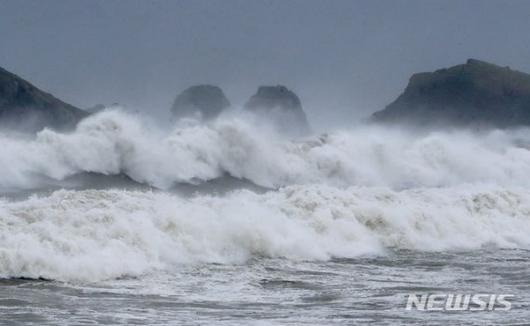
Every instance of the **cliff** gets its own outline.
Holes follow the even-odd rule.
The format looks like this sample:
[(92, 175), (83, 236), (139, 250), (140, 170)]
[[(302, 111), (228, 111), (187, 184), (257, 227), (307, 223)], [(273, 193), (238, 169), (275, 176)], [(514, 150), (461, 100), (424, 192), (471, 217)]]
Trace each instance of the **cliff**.
[(497, 127), (503, 128), (513, 126), (530, 125), (530, 75), (528, 74), (474, 59), (470, 59), (464, 64), (432, 72), (413, 74), (404, 92), (393, 102), (384, 109), (373, 114), (372, 120), (377, 122), (392, 123), (400, 123), (424, 127), (435, 126), (470, 126), (475, 125)]
[(47, 127), (60, 130), (65, 130), (73, 128), (83, 118), (89, 114), (82, 110), (64, 102), (45, 92), (39, 89), (27, 81), (12, 73), (0, 68), (0, 128), (21, 131), (35, 132)]

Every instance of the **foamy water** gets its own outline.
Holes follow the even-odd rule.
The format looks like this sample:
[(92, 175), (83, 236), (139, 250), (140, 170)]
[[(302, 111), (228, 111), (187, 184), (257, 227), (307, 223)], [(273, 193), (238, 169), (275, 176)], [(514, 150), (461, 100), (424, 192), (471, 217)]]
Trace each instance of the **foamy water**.
[[(521, 322), (528, 319), (528, 272), (530, 237), (530, 130), (417, 132), (366, 126), (290, 139), (244, 116), (226, 116), (206, 125), (186, 120), (170, 128), (154, 128), (137, 116), (118, 111), (107, 111), (84, 120), (73, 133), (63, 134), (45, 130), (32, 138), (0, 134), (0, 188), (5, 196), (0, 198), (0, 280), (0, 320), (42, 325), (95, 323), (100, 324), (254, 324), (307, 324), (338, 325), (354, 321), (393, 324), (422, 323), (427, 316), (407, 313), (402, 307), (404, 293), (458, 292), (515, 294), (516, 300), (509, 319), (497, 313), (464, 315), (466, 320), (471, 323)], [(428, 319), (443, 324), (458, 322), (461, 315), (428, 315)], [(87, 180), (101, 180), (101, 175), (110, 176), (104, 186), (92, 187)], [(189, 188), (185, 194), (176, 190), (184, 184), (208, 185)], [(69, 182), (69, 177), (83, 175), (81, 186)], [(226, 186), (233, 178), (245, 180)], [(249, 183), (265, 187), (245, 187)]]
[(168, 130), (154, 127), (142, 121), (140, 117), (117, 111), (101, 113), (82, 121), (74, 133), (62, 134), (47, 130), (40, 132), (35, 139), (23, 139), (0, 134), (0, 166), (4, 167), (0, 179), (0, 189), (33, 188), (46, 179), (61, 180), (68, 176), (83, 172), (93, 172), (105, 174), (125, 174), (136, 181), (165, 189), (179, 182), (197, 183), (214, 179), (227, 174), (237, 178), (245, 178), (256, 184), (268, 187), (278, 187), (296, 184), (323, 184), (337, 186), (382, 186), (397, 189), (416, 187), (440, 187), (479, 182), (491, 182), (506, 185), (527, 185), (530, 181), (530, 132), (527, 128), (515, 131), (493, 131), (478, 133), (459, 131), (421, 134), (394, 129), (360, 126), (351, 130), (329, 132), (294, 140), (286, 138), (244, 117), (225, 117), (209, 124), (184, 123)]
[(379, 188), (354, 187), (341, 190), (327, 186), (292, 186), (262, 194), (245, 191), (236, 191), (226, 196), (197, 196), (190, 199), (164, 193), (111, 190), (57, 191), (48, 196), (34, 197), (18, 202), (1, 201), (0, 276), (55, 279), (66, 281), (95, 281), (126, 276), (137, 276), (156, 270), (174, 270), (183, 264), (206, 263), (238, 264), (258, 257), (285, 258), (295, 260), (328, 260), (332, 258), (351, 258), (369, 254), (384, 254), (388, 248), (426, 250), (478, 249), (485, 244), (508, 248), (527, 248), (530, 243), (530, 191), (519, 188), (507, 189), (489, 186), (464, 186), (441, 189), (420, 189), (397, 191)]

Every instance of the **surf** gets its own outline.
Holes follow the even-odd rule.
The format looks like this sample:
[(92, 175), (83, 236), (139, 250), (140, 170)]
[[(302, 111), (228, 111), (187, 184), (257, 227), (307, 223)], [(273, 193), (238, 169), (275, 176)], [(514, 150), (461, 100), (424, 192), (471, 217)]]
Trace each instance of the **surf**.
[(45, 130), (30, 139), (6, 134), (0, 135), (0, 165), (3, 169), (0, 179), (0, 189), (33, 189), (55, 184), (60, 186), (62, 181), (77, 175), (88, 174), (113, 176), (122, 175), (134, 182), (161, 189), (169, 189), (178, 184), (200, 184), (227, 176), (247, 181), (262, 187), (274, 189), (287, 186), (319, 183), (338, 187), (357, 186), (382, 186), (394, 189), (405, 189), (417, 187), (442, 187), (468, 183), (493, 183), (507, 186), (528, 184), (530, 180), (530, 130), (525, 128), (476, 132), (459, 130), (422, 133), (406, 130), (363, 125), (347, 130), (333, 130), (295, 139), (286, 137), (267, 127), (266, 123), (259, 123), (244, 116), (225, 115), (210, 123), (203, 124), (190, 120), (166, 127), (157, 126), (141, 116), (118, 110), (112, 110), (96, 114), (82, 121), (74, 132), (68, 133)]
[(322, 185), (291, 186), (259, 194), (249, 190), (235, 190), (223, 196), (201, 195), (186, 197), (159, 191), (99, 190), (62, 190), (17, 201), (3, 199), (0, 203), (0, 278), (18, 277), (51, 279), (72, 282), (91, 282), (128, 276), (138, 276), (161, 271), (170, 272), (191, 264), (241, 264), (253, 259), (265, 257), (299, 261), (386, 255), (389, 250), (443, 251), (450, 250), (473, 250), (487, 246), (528, 249), (530, 226), (530, 192), (525, 188), (469, 185), (451, 187), (396, 190), (378, 187), (350, 187), (343, 189)]

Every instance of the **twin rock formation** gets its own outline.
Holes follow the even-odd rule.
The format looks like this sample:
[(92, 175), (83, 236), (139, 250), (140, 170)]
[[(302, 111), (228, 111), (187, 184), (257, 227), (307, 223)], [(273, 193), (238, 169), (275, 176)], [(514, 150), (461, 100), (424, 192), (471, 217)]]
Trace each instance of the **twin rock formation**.
[[(370, 120), (377, 123), (405, 124), (425, 128), (448, 126), (455, 127), (465, 127), (478, 126), (501, 128), (516, 126), (530, 126), (530, 75), (474, 59), (470, 59), (464, 64), (433, 72), (414, 74), (404, 92), (393, 102), (384, 109), (373, 114)], [(73, 129), (79, 121), (91, 113), (72, 106), (39, 89), (27, 81), (5, 70), (0, 67), (0, 131), (9, 129), (34, 132), (47, 127), (59, 130)], [(299, 97), (284, 86), (263, 86), (245, 103), (244, 110), (269, 119), (279, 130), (299, 134), (305, 133), (310, 129)], [(177, 97), (171, 110), (176, 118), (197, 116), (205, 120), (215, 119), (220, 113), (229, 108), (230, 103), (219, 87), (207, 85), (189, 87)], [(101, 108), (94, 108), (94, 113)]]
[[(252, 96), (244, 106), (244, 110), (255, 114), (264, 119), (268, 119), (279, 131), (291, 134), (304, 134), (309, 132), (309, 125), (300, 100), (298, 96), (284, 86), (279, 85), (277, 86), (263, 86), (259, 87), (257, 93)], [(199, 118), (203, 120), (211, 120), (216, 118), (225, 110), (231, 106), (223, 91), (219, 87), (210, 85), (198, 85), (186, 89), (178, 95), (171, 109), (175, 118), (192, 117)]]

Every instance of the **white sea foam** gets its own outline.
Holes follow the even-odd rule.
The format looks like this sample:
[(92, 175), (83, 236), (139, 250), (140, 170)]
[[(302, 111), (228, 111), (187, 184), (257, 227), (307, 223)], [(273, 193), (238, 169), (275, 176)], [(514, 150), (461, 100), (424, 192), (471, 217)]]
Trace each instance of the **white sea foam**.
[(138, 275), (159, 269), (170, 270), (179, 266), (204, 262), (239, 263), (255, 257), (279, 257), (289, 259), (325, 260), (334, 257), (355, 257), (365, 254), (383, 254), (390, 247), (426, 250), (473, 248), (491, 244), (503, 247), (528, 247), (530, 240), (530, 158), (528, 129), (475, 133), (459, 131), (422, 133), (367, 126), (294, 140), (286, 138), (244, 117), (223, 117), (207, 125), (186, 120), (170, 129), (153, 129), (139, 117), (118, 111), (107, 111), (83, 120), (74, 132), (66, 134), (45, 130), (32, 139), (0, 134), (0, 189), (34, 189), (50, 180), (60, 180), (78, 173), (124, 174), (137, 181), (165, 189), (179, 182), (193, 183), (211, 180), (227, 174), (265, 186), (280, 189), (262, 194), (239, 190), (224, 196), (197, 195), (189, 199), (168, 193), (112, 190), (60, 191), (19, 201), (0, 200), (0, 277), (40, 277), (71, 281), (94, 281), (128, 275)]
[(214, 179), (226, 174), (247, 179), (259, 185), (270, 187), (318, 183), (343, 187), (352, 185), (379, 186), (401, 189), (422, 186), (449, 186), (464, 183), (488, 182), (505, 185), (525, 185), (530, 183), (530, 151), (526, 148), (530, 141), (530, 130), (484, 132), (480, 134), (464, 132), (437, 132), (422, 134), (372, 127), (360, 127), (347, 131), (338, 131), (294, 141), (283, 137), (240, 117), (225, 117), (209, 124), (190, 123), (177, 125), (170, 130), (152, 128), (136, 116), (117, 111), (106, 111), (84, 120), (73, 133), (63, 135), (46, 129), (30, 140), (0, 134), (0, 189), (25, 189), (37, 187), (41, 181), (46, 179), (61, 180), (76, 173), (91, 172), (106, 174), (125, 174), (137, 181), (165, 189), (178, 182), (199, 182)]
[(425, 250), (471, 249), (486, 245), (527, 248), (530, 243), (530, 190), (512, 187), (465, 185), (443, 188), (426, 188), (397, 191), (378, 187), (352, 187), (345, 189), (322, 185), (289, 186), (263, 195), (240, 189), (225, 196), (198, 196), (188, 199), (161, 192), (145, 192), (114, 190), (57, 191), (49, 195), (18, 201), (0, 201), (0, 277), (41, 277), (69, 281), (95, 281), (129, 275), (139, 275), (157, 270), (171, 270), (183, 265), (207, 262), (240, 263), (254, 257), (282, 257), (287, 259), (326, 260), (335, 257), (355, 257), (365, 254), (384, 254), (389, 247)]

